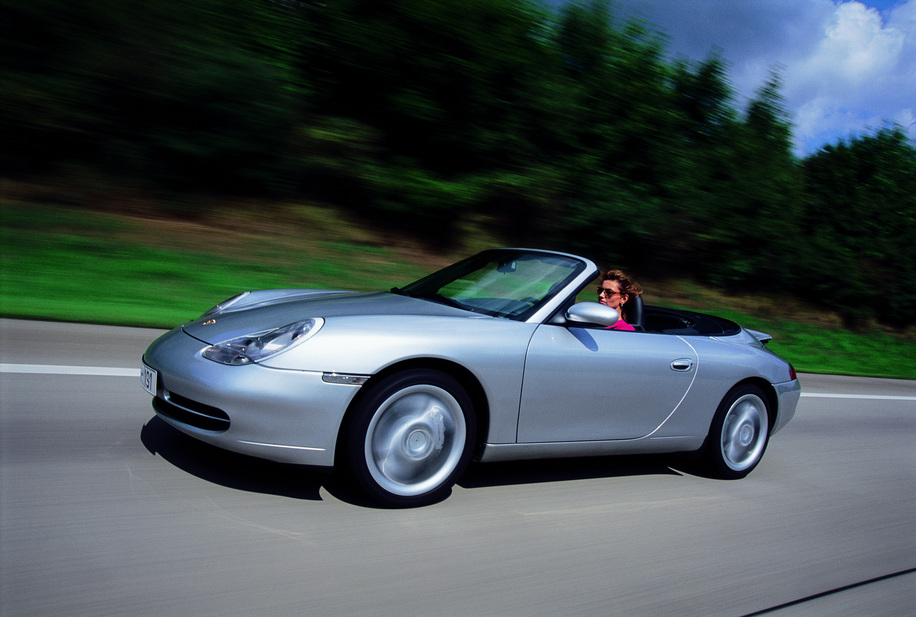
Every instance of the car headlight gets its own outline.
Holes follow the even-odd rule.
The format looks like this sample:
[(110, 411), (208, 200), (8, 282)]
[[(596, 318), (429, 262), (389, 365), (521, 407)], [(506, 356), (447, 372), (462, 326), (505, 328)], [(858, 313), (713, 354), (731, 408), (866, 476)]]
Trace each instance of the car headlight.
[(228, 340), (205, 348), (201, 354), (205, 357), (216, 362), (229, 365), (244, 365), (255, 363), (293, 347), (314, 336), (324, 323), (323, 318), (311, 318), (263, 333), (249, 335)]

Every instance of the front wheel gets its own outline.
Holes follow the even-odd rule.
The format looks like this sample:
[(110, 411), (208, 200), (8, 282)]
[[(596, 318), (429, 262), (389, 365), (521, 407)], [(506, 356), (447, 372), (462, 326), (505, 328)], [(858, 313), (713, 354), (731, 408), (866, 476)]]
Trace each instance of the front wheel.
[(720, 477), (731, 479), (744, 478), (760, 461), (768, 443), (770, 425), (768, 404), (765, 395), (758, 386), (744, 385), (732, 389), (725, 397), (716, 412), (707, 441), (707, 458), (713, 469)]
[(425, 505), (445, 497), (468, 463), (473, 449), (476, 427), (473, 405), (470, 398), (457, 380), (441, 372), (429, 370), (412, 370), (392, 376), (373, 386), (357, 404), (345, 437), (348, 468), (361, 489), (376, 501), (385, 505), (401, 507)]

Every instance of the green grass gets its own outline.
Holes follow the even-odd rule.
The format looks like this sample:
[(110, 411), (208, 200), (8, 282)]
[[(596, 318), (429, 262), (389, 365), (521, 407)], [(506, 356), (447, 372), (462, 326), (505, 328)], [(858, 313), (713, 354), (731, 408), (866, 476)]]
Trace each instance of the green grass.
[(783, 318), (766, 320), (729, 310), (709, 310), (714, 313), (737, 322), (746, 327), (768, 333), (774, 337), (767, 345), (773, 351), (793, 363), (797, 370), (804, 372), (915, 379), (916, 375), (916, 343), (912, 339), (894, 335), (875, 327), (865, 332), (853, 332), (836, 326), (828, 327), (790, 321)]
[[(467, 246), (459, 253), (445, 256), (425, 251), (398, 238), (382, 237), (327, 209), (294, 205), (195, 222), (113, 214), (9, 202), (0, 205), (0, 316), (152, 327), (171, 327), (197, 317), (211, 306), (243, 290), (291, 287), (378, 290), (410, 282), (482, 246)], [(792, 319), (766, 305), (766, 299), (732, 298), (694, 284), (644, 281), (648, 302), (695, 309), (719, 315), (774, 336), (769, 348), (792, 362), (799, 371), (916, 379), (916, 343), (912, 336), (897, 335), (875, 327), (863, 334), (839, 328), (835, 319), (809, 310), (795, 311)]]
[[(157, 246), (171, 230), (169, 222), (130, 219), (44, 207), (21, 208), (7, 206), (0, 209), (2, 224), (0, 231), (0, 312), (3, 316), (108, 324), (171, 327), (196, 317), (215, 304), (243, 290), (295, 287), (377, 290), (405, 284), (429, 272), (423, 265), (407, 263), (392, 250), (345, 242), (310, 239), (297, 242), (297, 238), (261, 236), (225, 231), (225, 244), (185, 242), (183, 248)], [(137, 241), (146, 231), (146, 243)]]

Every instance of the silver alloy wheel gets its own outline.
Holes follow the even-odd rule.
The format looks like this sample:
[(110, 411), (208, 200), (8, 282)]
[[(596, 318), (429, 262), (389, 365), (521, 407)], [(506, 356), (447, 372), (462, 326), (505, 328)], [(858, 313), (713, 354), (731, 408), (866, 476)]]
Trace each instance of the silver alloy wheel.
[(733, 402), (725, 415), (720, 433), (719, 446), (723, 462), (733, 471), (742, 472), (754, 466), (760, 459), (766, 444), (769, 427), (767, 407), (764, 401), (757, 395), (748, 393), (740, 397)]
[(430, 384), (415, 384), (396, 391), (377, 407), (369, 423), (364, 444), (364, 457), (370, 474), (379, 487), (391, 494), (406, 497), (424, 494), (441, 486), (458, 466), (465, 448), (467, 429), (464, 413), (458, 401), (446, 389)]

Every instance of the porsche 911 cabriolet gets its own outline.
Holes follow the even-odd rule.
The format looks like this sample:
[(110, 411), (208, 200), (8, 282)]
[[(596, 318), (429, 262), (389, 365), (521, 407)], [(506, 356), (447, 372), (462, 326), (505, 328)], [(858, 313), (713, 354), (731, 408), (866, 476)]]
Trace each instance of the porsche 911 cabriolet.
[(389, 506), (416, 506), (444, 499), (472, 459), (482, 462), (540, 458), (647, 453), (701, 452), (712, 471), (724, 478), (743, 478), (760, 462), (770, 438), (794, 416), (801, 389), (793, 367), (766, 347), (769, 336), (710, 315), (646, 305), (636, 296), (623, 308), (635, 331), (608, 329), (620, 318), (616, 309), (594, 302), (577, 302), (577, 296), (600, 275), (593, 261), (565, 253), (523, 249), (495, 249), (482, 252), (400, 288), (375, 293), (303, 289), (245, 291), (155, 340), (142, 357), (141, 378), (158, 416), (182, 432), (221, 448), (274, 461), (332, 468), (346, 474), (369, 498)]

